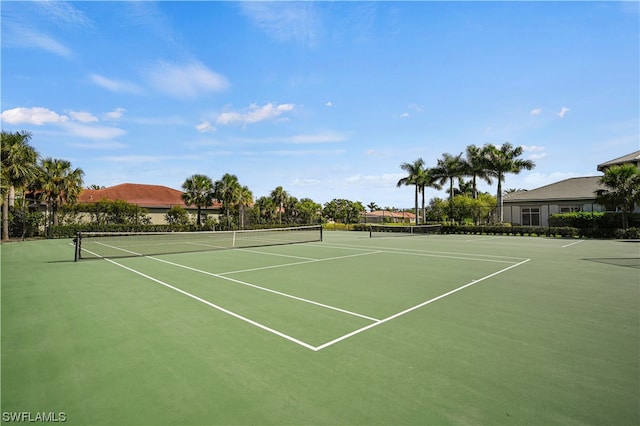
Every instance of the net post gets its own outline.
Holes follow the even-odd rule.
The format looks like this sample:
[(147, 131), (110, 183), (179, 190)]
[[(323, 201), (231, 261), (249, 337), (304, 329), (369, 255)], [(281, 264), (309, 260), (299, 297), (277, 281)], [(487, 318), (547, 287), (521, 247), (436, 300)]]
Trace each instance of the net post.
[(75, 239), (74, 237), (75, 246), (74, 261), (77, 262), (80, 258), (81, 260), (81, 233), (77, 231)]
[(373, 225), (369, 225), (369, 230), (370, 238), (372, 238), (373, 234), (372, 236), (373, 232)]
[(323, 240), (323, 227), (322, 225), (318, 225), (320, 226), (320, 242), (324, 241)]

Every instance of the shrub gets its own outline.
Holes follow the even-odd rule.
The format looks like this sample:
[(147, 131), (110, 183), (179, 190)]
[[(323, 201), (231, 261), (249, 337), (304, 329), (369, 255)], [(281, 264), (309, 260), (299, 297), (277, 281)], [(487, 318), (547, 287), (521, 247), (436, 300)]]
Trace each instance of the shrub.
[(622, 229), (616, 229), (615, 233), (615, 237), (621, 239), (640, 239), (640, 228), (638, 228), (632, 227), (634, 228)]

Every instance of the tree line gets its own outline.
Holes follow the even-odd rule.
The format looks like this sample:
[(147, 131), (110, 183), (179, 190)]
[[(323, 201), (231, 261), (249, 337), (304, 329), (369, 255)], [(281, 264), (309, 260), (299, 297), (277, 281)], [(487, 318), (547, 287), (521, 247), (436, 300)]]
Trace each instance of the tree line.
[[(433, 167), (427, 167), (425, 162), (421, 157), (411, 163), (401, 163), (400, 168), (409, 174), (398, 181), (397, 186), (415, 186), (414, 206), (417, 222), (422, 215), (423, 224), (427, 221), (425, 205), (425, 188), (443, 189), (443, 185), (448, 185), (449, 203), (449, 216), (454, 218), (454, 198), (455, 194), (454, 181), (458, 180), (461, 188), (467, 187), (473, 200), (478, 200), (479, 196), (477, 184), (480, 179), (492, 185), (494, 179), (497, 180), (496, 202), (497, 206), (497, 221), (502, 222), (503, 218), (502, 183), (508, 173), (518, 174), (523, 170), (532, 170), (536, 164), (532, 161), (519, 158), (523, 152), (523, 148), (514, 146), (507, 142), (498, 147), (488, 143), (481, 147), (472, 144), (467, 146), (464, 154), (453, 155), (445, 152)], [(421, 197), (421, 216), (418, 204), (419, 194)], [(469, 182), (464, 181), (465, 177), (471, 178)]]
[[(414, 207), (416, 223), (432, 221), (472, 219), (475, 223), (492, 221), (503, 222), (502, 184), (507, 174), (515, 174), (535, 168), (534, 162), (520, 158), (524, 148), (514, 146), (507, 142), (499, 146), (489, 144), (479, 147), (472, 145), (467, 146), (465, 152), (455, 155), (444, 152), (433, 167), (428, 167), (422, 158), (399, 165), (408, 174), (397, 182), (397, 186), (414, 186)], [(226, 172), (220, 179), (215, 181), (203, 174), (195, 174), (184, 180), (182, 198), (187, 206), (195, 206), (197, 210), (195, 222), (198, 227), (210, 227), (214, 222), (201, 212), (210, 208), (215, 199), (221, 203), (222, 213), (218, 225), (219, 229), (242, 229), (248, 226), (319, 223), (324, 220), (348, 223), (358, 222), (368, 207), (371, 212), (380, 209), (373, 201), (365, 207), (361, 202), (337, 198), (321, 205), (308, 198), (297, 199), (279, 185), (267, 195), (255, 199), (250, 189), (239, 182), (237, 176)], [(12, 215), (22, 215), (23, 228), (33, 207), (45, 206), (51, 214), (46, 217), (47, 225), (58, 225), (62, 206), (74, 206), (83, 188), (83, 169), (73, 167), (68, 160), (41, 157), (29, 143), (32, 136), (30, 132), (1, 132), (1, 174), (3, 241), (9, 238), (9, 207), (13, 206)], [(632, 165), (610, 167), (600, 181), (607, 187), (596, 194), (598, 202), (612, 209), (620, 208), (626, 228), (626, 217), (640, 200), (640, 172)], [(173, 206), (166, 216), (168, 224), (188, 224), (191, 220), (184, 207)], [(447, 189), (448, 200), (433, 198), (425, 207), (425, 192), (427, 188)], [(478, 181), (497, 182), (496, 196), (478, 192)], [(100, 221), (113, 219), (123, 207), (114, 205), (109, 216), (92, 210), (90, 217)], [(144, 219), (144, 211), (125, 209), (129, 218)]]
[(60, 208), (67, 203), (75, 203), (82, 189), (84, 171), (79, 168), (73, 168), (69, 161), (50, 157), (41, 158), (38, 152), (28, 143), (32, 136), (30, 132), (22, 131), (12, 133), (3, 131), (0, 136), (1, 144), (1, 162), (2, 224), (2, 239), (6, 241), (9, 237), (9, 207), (17, 201), (22, 205), (15, 211), (25, 214), (33, 206), (40, 204), (46, 205), (51, 214), (47, 219), (50, 225), (58, 225)]
[[(220, 218), (220, 228), (225, 229), (244, 228), (247, 220), (253, 224), (292, 224), (315, 223), (319, 222), (322, 209), (321, 205), (308, 198), (298, 199), (290, 194), (281, 186), (276, 187), (268, 196), (263, 196), (254, 200), (252, 191), (246, 186), (241, 185), (236, 175), (225, 173), (219, 180), (215, 181), (203, 174), (195, 174), (185, 180), (182, 186), (183, 191), (182, 198), (187, 206), (195, 206), (197, 210), (196, 217), (196, 225), (201, 227), (206, 225), (203, 219), (202, 210), (210, 207), (215, 200), (220, 201), (224, 219)], [(178, 206), (174, 206), (167, 216), (167, 222), (174, 224), (184, 224), (188, 220), (186, 212)]]

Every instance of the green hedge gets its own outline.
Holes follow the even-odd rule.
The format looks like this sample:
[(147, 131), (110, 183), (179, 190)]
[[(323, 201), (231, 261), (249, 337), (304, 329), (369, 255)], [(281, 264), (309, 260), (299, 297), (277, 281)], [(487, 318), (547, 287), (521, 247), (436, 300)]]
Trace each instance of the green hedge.
[(548, 227), (496, 225), (483, 225), (479, 226), (467, 225), (445, 224), (442, 227), (442, 234), (466, 234), (489, 235), (503, 235), (526, 236), (568, 237), (579, 237), (580, 233), (579, 229), (574, 227)]
[[(184, 232), (207, 231), (211, 231), (210, 227), (199, 227), (195, 224), (179, 225), (158, 224), (138, 225), (132, 224), (128, 225), (124, 224), (101, 224), (90, 223), (86, 224), (79, 224), (52, 226), (49, 230), (48, 238), (73, 238), (79, 232)], [(272, 225), (260, 225), (254, 226), (250, 229), (261, 229), (284, 228), (292, 225)]]
[[(574, 227), (580, 229), (580, 237), (599, 238), (634, 238), (632, 237), (620, 237), (620, 235), (624, 235), (626, 231), (622, 229), (622, 216), (620, 213), (606, 212), (573, 212), (575, 213), (554, 214), (549, 217), (549, 223), (551, 227)], [(635, 213), (628, 215), (630, 229), (636, 228), (640, 228), (640, 214)]]
[(79, 232), (182, 232), (202, 230), (208, 229), (199, 228), (195, 225), (126, 225), (122, 224), (118, 225), (102, 225), (91, 223), (87, 224), (80, 224), (66, 225), (50, 226), (48, 238), (73, 238)]

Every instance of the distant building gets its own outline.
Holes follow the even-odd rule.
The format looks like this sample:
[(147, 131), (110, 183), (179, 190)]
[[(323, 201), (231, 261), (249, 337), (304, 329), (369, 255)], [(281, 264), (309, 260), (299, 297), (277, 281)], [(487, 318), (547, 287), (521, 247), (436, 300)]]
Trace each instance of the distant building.
[[(146, 209), (153, 224), (162, 224), (166, 223), (165, 216), (171, 207), (178, 206), (185, 208), (189, 214), (196, 216), (197, 210), (197, 206), (187, 206), (182, 199), (183, 192), (165, 186), (129, 183), (125, 183), (102, 189), (84, 189), (78, 197), (78, 203), (94, 203), (103, 200), (122, 200)], [(202, 209), (202, 213), (206, 213), (213, 216), (217, 219), (220, 214), (222, 205), (215, 200), (210, 207), (206, 209)]]
[[(548, 226), (548, 219), (551, 214), (567, 213), (580, 211), (593, 212), (600, 212), (605, 210), (603, 206), (596, 203), (596, 191), (606, 187), (599, 183), (601, 176), (571, 178), (531, 190), (524, 190), (506, 194), (503, 199), (503, 206), (504, 222), (527, 226)], [(597, 166), (597, 170), (603, 172), (611, 166), (625, 164), (633, 164), (640, 168), (640, 150), (630, 154), (608, 161)]]
[(363, 220), (366, 220), (366, 223), (380, 223), (378, 224), (387, 223), (415, 223), (415, 213), (383, 210), (378, 210), (371, 212), (366, 212), (362, 215), (364, 216)]

